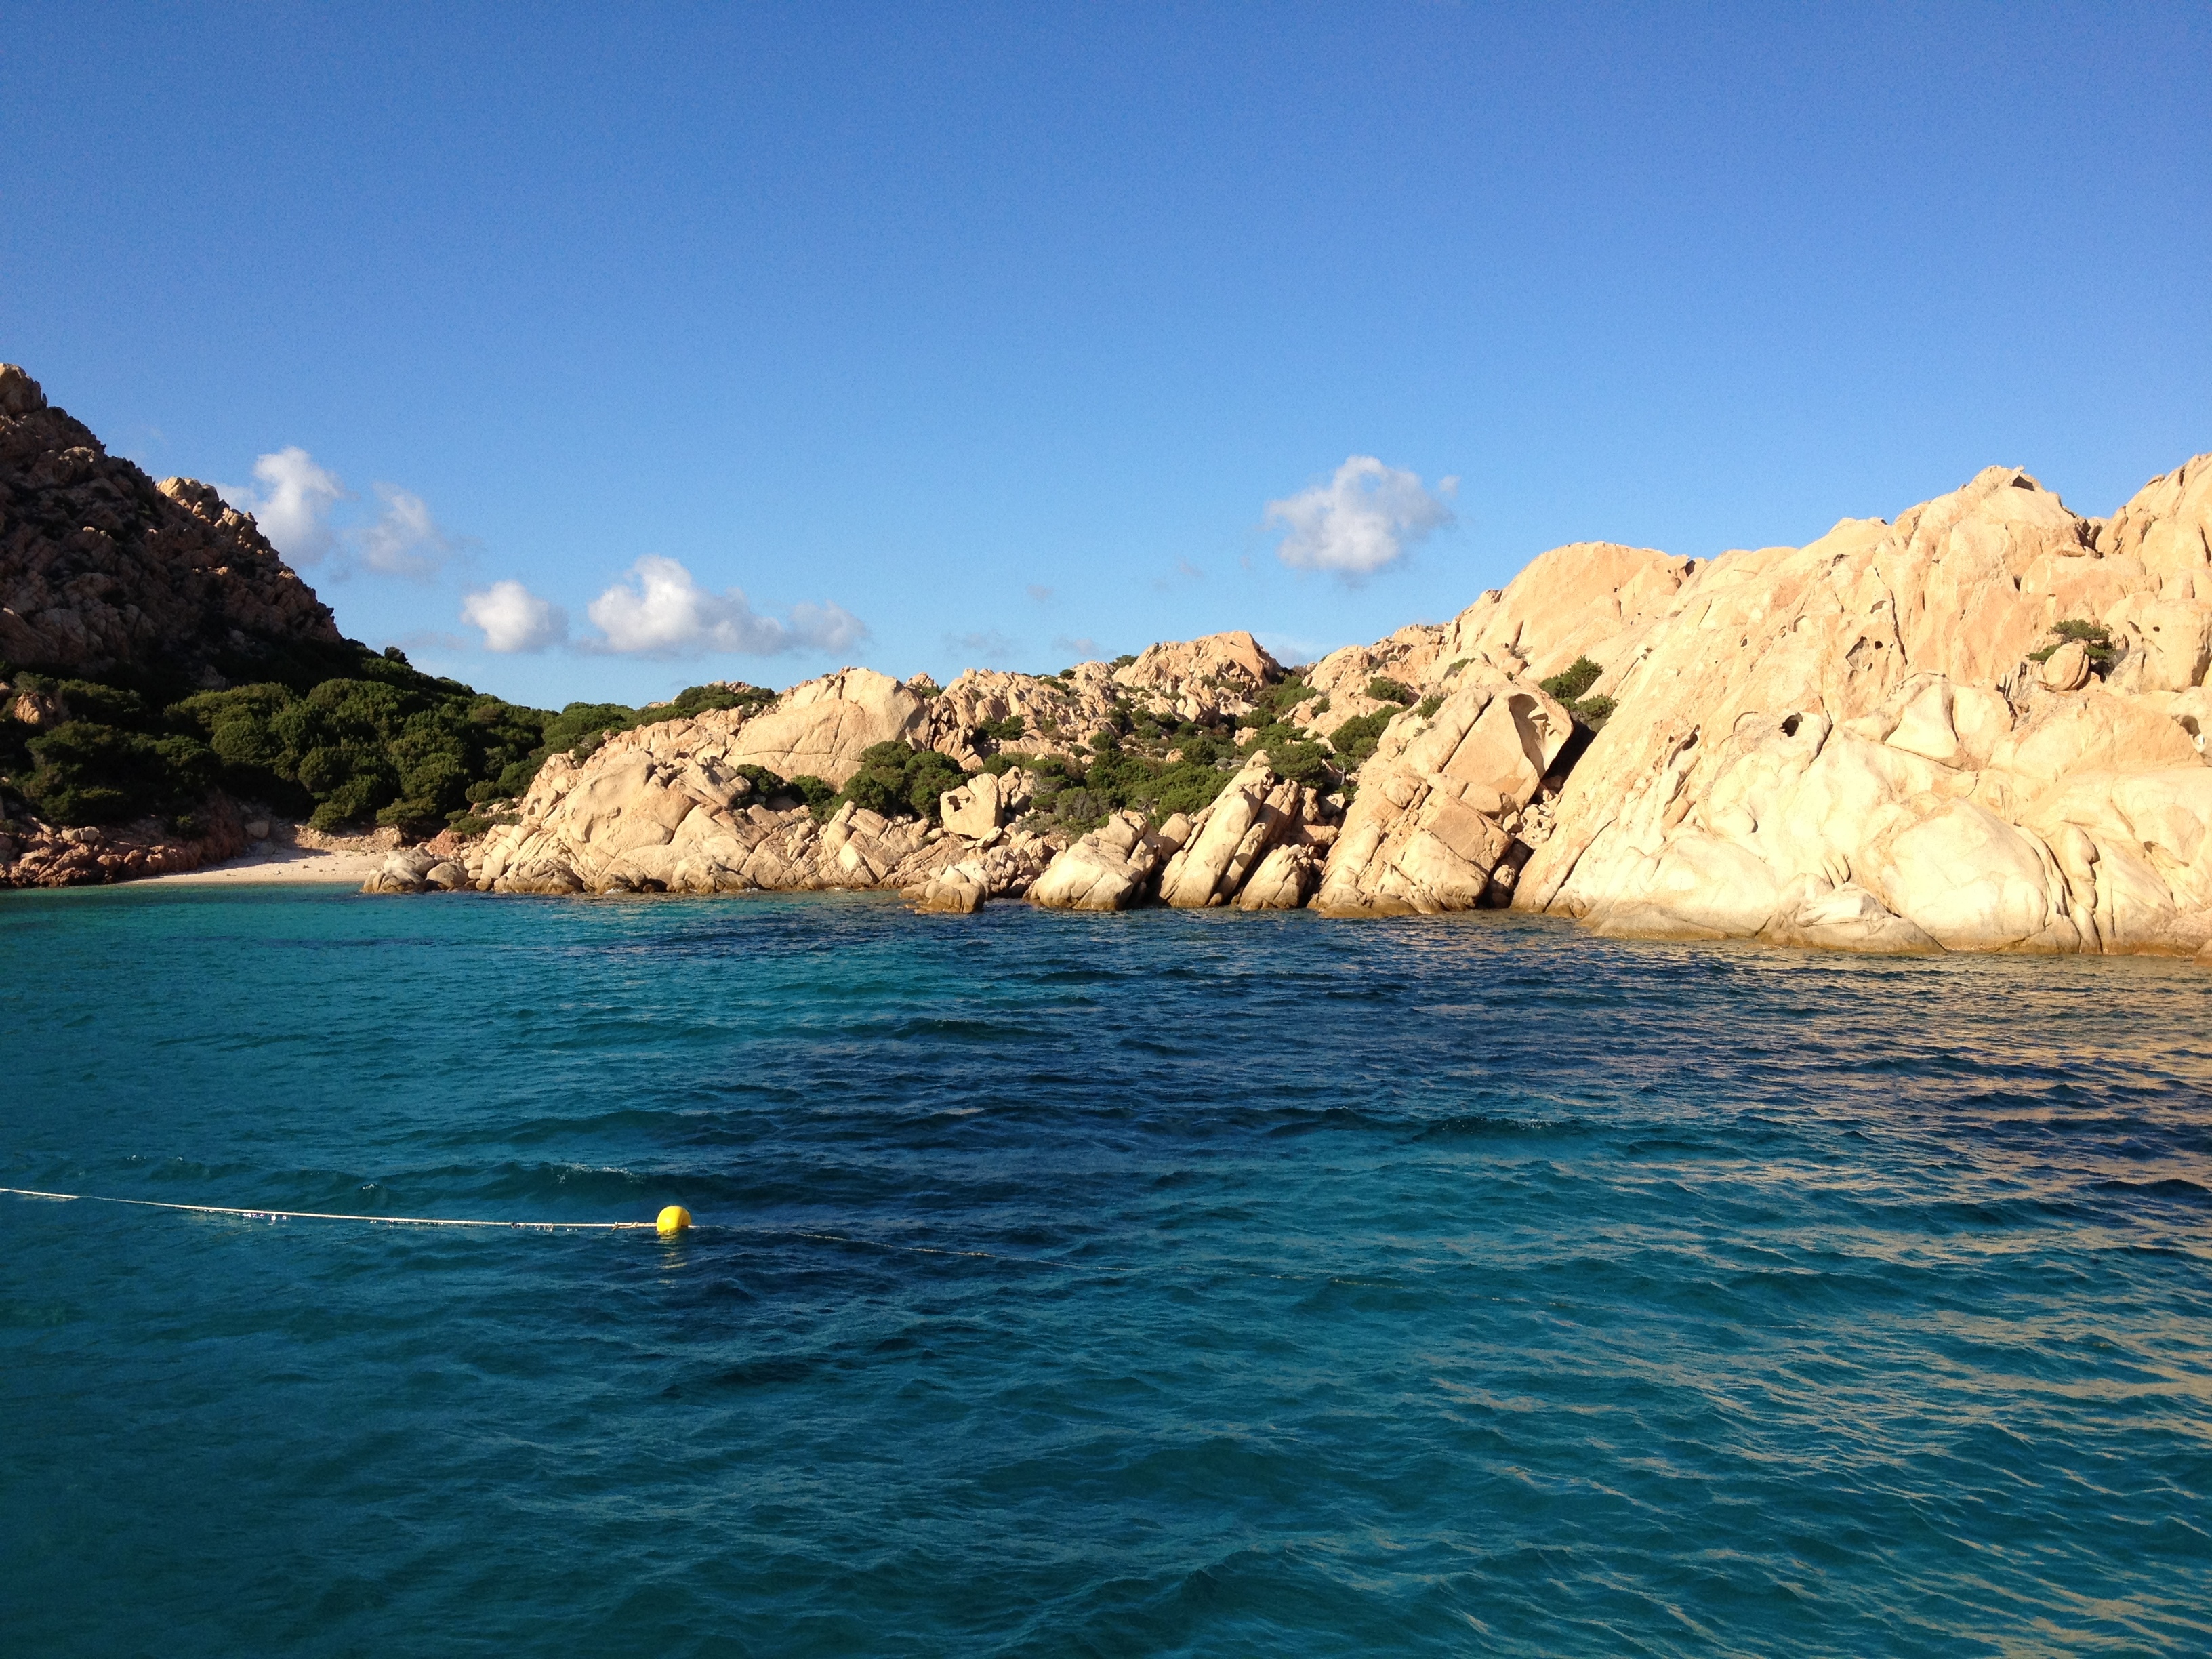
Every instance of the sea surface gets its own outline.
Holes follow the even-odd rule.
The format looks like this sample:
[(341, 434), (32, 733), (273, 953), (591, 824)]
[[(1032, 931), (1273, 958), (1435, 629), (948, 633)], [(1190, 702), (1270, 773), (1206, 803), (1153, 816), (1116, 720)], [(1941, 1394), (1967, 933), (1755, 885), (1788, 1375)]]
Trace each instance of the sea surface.
[(872, 895), (569, 900), (167, 887), (0, 896), (0, 1185), (165, 1202), (509, 1221), (638, 1221), (677, 1201), (698, 1218), (690, 1235), (412, 1228), (0, 1197), (0, 1649), (22, 1655), (2199, 1655), (2212, 1651), (2212, 975), (2154, 960), (1872, 959), (1727, 946), (1620, 944), (1511, 915), (1341, 924), (1302, 914), (915, 916)]

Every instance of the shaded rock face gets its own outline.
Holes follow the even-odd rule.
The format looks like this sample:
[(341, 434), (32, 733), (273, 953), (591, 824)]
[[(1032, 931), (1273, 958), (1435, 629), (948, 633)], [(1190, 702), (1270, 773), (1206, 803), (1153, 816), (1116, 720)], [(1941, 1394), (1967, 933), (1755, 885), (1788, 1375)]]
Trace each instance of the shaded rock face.
[[(2212, 783), (2203, 738), (2212, 713), (2212, 460), (2203, 457), (2151, 483), (2108, 523), (2080, 519), (2023, 472), (1991, 468), (1957, 491), (1887, 522), (1849, 520), (1807, 548), (1731, 553), (1689, 574), (1662, 606), (1589, 649), (1608, 669), (1597, 687), (1619, 709), (1573, 771), (1557, 805), (1557, 832), (1534, 848), (1514, 902), (1573, 916), (1612, 933), (1741, 937), (1858, 949), (2198, 951), (2212, 936)], [(2040, 665), (2025, 659), (2062, 620), (2102, 623), (2118, 653), (2100, 680), (2079, 645), (2059, 645)]]
[(244, 669), (273, 646), (342, 643), (331, 615), (262, 536), (250, 516), (227, 507), (209, 486), (179, 477), (155, 483), (133, 463), (110, 456), (88, 428), (47, 403), (36, 381), (14, 365), (0, 365), (0, 658), (21, 668), (96, 678), (124, 666), (165, 670), (204, 684), (222, 684), (217, 661)]

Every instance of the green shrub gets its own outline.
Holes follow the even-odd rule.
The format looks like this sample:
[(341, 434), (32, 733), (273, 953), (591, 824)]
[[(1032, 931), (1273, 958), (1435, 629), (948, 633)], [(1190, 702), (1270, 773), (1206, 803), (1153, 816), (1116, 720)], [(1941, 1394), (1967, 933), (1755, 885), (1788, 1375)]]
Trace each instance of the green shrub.
[(1445, 699), (1440, 695), (1433, 694), (1421, 700), (1414, 712), (1422, 718), (1431, 718), (1437, 712)]
[(1296, 705), (1313, 699), (1320, 694), (1299, 675), (1292, 675), (1259, 693), (1255, 700), (1256, 710), (1272, 720), (1280, 720)]
[(787, 781), (785, 792), (804, 805), (817, 820), (826, 819), (833, 811), (838, 792), (835, 787), (814, 775), (797, 775)]
[(1332, 780), (1333, 773), (1327, 753), (1316, 742), (1295, 740), (1270, 744), (1267, 751), (1269, 763), (1279, 775), (1303, 785), (1322, 787)]
[(1618, 705), (1613, 698), (1601, 696), (1581, 699), (1572, 706), (1571, 712), (1577, 720), (1594, 732), (1601, 729), (1616, 710)]
[(2118, 653), (2107, 626), (2078, 619), (2057, 621), (2049, 631), (2059, 637), (2055, 643), (2029, 653), (2029, 659), (2039, 664), (2047, 662), (2063, 643), (2072, 641), (2082, 644), (2093, 671), (2101, 674), (2117, 659)]
[(1001, 718), (981, 721), (976, 729), (980, 735), (994, 743), (1003, 743), (1020, 740), (1026, 733), (1026, 725), (1023, 716), (1016, 713)]
[(1411, 705), (1415, 700), (1413, 690), (1401, 682), (1388, 677), (1378, 676), (1371, 678), (1365, 689), (1365, 696), (1376, 702), (1396, 703), (1401, 706)]
[(12, 779), (15, 789), (49, 822), (68, 826), (125, 822), (155, 814), (173, 814), (189, 810), (216, 781), (219, 768), (214, 754), (202, 743), (185, 736), (151, 736), (77, 718), (29, 739), (26, 746), (32, 768)]
[(826, 817), (847, 802), (886, 817), (921, 817), (934, 821), (939, 817), (939, 795), (963, 783), (965, 775), (950, 758), (933, 749), (915, 749), (899, 740), (874, 744), (862, 754), (860, 769), (819, 813)]
[(1540, 682), (1540, 688), (1562, 703), (1571, 705), (1583, 696), (1605, 672), (1601, 665), (1585, 655), (1579, 657), (1566, 669)]
[(1379, 710), (1367, 714), (1353, 717), (1340, 723), (1328, 738), (1341, 763), (1347, 770), (1358, 767), (1374, 753), (1382, 734), (1394, 715), (1391, 711)]

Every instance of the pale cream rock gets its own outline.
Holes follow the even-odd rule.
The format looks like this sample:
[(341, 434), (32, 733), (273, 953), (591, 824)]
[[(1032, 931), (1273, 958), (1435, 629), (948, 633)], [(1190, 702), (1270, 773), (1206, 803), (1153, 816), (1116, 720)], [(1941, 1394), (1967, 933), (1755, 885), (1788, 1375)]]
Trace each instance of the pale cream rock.
[(1120, 910), (1133, 907), (1146, 896), (1150, 877), (1160, 867), (1161, 848), (1146, 836), (1143, 816), (1131, 811), (1116, 814), (1098, 830), (1085, 835), (1060, 854), (1028, 890), (1030, 901), (1043, 907), (1088, 910)]
[(1556, 674), (1585, 654), (1608, 669), (1615, 665), (1621, 641), (1644, 622), (1662, 610), (1695, 572), (1695, 562), (1648, 550), (1603, 543), (1580, 543), (1539, 554), (1505, 589), (1486, 593), (1455, 619), (1438, 642), (1437, 660), (1441, 668), (1462, 659), (1486, 663), (1494, 671), (1534, 679)]
[(929, 879), (903, 890), (902, 894), (918, 912), (971, 915), (980, 909), (988, 896), (988, 878), (980, 866), (964, 862), (953, 865)]
[[(1884, 522), (1848, 520), (1809, 547), (1729, 554), (1694, 572), (1601, 682), (1620, 708), (1567, 780), (1553, 835), (1535, 848), (1513, 896), (1516, 905), (1581, 916), (1607, 930), (1738, 936), (1855, 949), (2197, 950), (2212, 929), (2212, 862), (2203, 851), (2212, 781), (2202, 749), (2205, 617), (2196, 586), (2211, 495), (2195, 462), (2150, 487), (2107, 526), (2081, 520), (2024, 473), (1990, 468), (1955, 493)], [(2026, 654), (2065, 619), (2102, 620), (2123, 649), (2106, 681), (2097, 681), (2079, 647), (2062, 647), (2039, 672)]]
[(2092, 677), (2093, 666), (2086, 648), (2079, 641), (2067, 641), (2057, 647), (2041, 665), (2039, 678), (2044, 688), (2055, 692), (2074, 691), (2086, 686)]
[(1314, 791), (1274, 774), (1264, 750), (1254, 756), (1214, 800), (1194, 819), (1189, 842), (1169, 860), (1159, 883), (1159, 898), (1174, 908), (1201, 908), (1232, 903), (1267, 851), (1280, 843), (1307, 841), (1303, 826), (1320, 815)]
[(1500, 820), (1530, 804), (1572, 732), (1571, 720), (1557, 701), (1527, 682), (1496, 680), (1453, 691), (1431, 717), (1410, 710), (1394, 720), (1358, 776), (1358, 793), (1328, 854), (1316, 902), (1325, 912), (1364, 914), (1464, 909), (1482, 903), (1494, 872), (1516, 844)]
[(913, 738), (927, 726), (927, 702), (909, 686), (870, 669), (852, 668), (791, 689), (767, 711), (746, 721), (731, 735), (726, 756), (730, 763), (759, 765), (783, 777), (815, 776), (841, 787), (859, 769), (861, 753), (878, 743)]
[(1313, 846), (1282, 845), (1270, 848), (1245, 883), (1236, 901), (1238, 908), (1244, 910), (1293, 909), (1304, 907), (1318, 884), (1322, 863), (1321, 854)]
[(940, 817), (946, 832), (980, 841), (999, 828), (1005, 820), (1001, 806), (999, 778), (988, 773), (979, 772), (972, 775), (965, 785), (940, 795)]

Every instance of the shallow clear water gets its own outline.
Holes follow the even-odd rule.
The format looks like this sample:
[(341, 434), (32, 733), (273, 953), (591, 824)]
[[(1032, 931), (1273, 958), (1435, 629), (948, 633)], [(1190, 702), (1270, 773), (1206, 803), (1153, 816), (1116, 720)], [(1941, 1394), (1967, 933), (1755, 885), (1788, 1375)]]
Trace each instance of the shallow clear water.
[(547, 901), (165, 889), (0, 897), (0, 1184), (190, 1202), (515, 1219), (636, 1219), (681, 1200), (702, 1223), (687, 1239), (274, 1223), (0, 1197), (0, 1621), (10, 1652), (599, 1654), (2185, 1654), (2212, 1644), (2212, 975), (2158, 961), (1862, 960), (1747, 949), (1620, 945), (1511, 915), (1335, 925), (1304, 915), (915, 917), (878, 898)]

